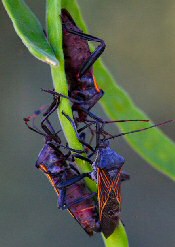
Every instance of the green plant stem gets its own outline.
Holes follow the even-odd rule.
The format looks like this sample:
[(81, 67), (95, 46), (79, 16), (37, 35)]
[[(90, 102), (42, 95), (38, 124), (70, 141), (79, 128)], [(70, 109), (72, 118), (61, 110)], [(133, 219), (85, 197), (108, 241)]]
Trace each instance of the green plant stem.
[[(64, 56), (62, 48), (62, 25), (60, 16), (61, 14), (61, 1), (55, 0), (47, 0), (47, 18), (48, 34), (48, 38), (57, 58), (59, 59), (60, 63), (60, 67), (55, 67), (51, 66), (52, 77), (54, 85), (55, 91), (59, 93), (63, 94), (67, 96), (68, 94), (68, 87), (65, 74), (64, 67)], [(72, 120), (73, 118), (72, 109), (69, 100), (64, 98), (60, 98), (60, 104), (57, 111), (62, 128), (69, 146), (70, 147), (77, 150), (83, 150), (83, 147), (79, 141), (76, 135), (75, 131), (70, 122), (62, 113), (63, 112), (67, 114)], [(87, 172), (91, 171), (91, 167), (89, 163), (84, 161), (80, 159), (76, 159), (76, 162), (82, 172)], [(91, 190), (95, 191), (96, 189), (95, 183), (90, 180), (91, 179), (86, 179), (88, 186)]]
[(112, 235), (107, 239), (106, 240), (102, 234), (103, 238), (103, 240), (106, 246), (109, 247), (120, 247), (129, 246), (128, 239), (126, 234), (125, 229), (122, 223), (120, 221), (119, 225)]

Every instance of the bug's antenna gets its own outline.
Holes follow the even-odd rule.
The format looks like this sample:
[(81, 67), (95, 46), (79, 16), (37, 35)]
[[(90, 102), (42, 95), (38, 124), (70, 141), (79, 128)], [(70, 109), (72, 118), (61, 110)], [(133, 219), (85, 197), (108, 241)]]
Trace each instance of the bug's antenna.
[(105, 137), (104, 141), (106, 140), (113, 139), (117, 137), (123, 136), (129, 134), (135, 133), (143, 131), (156, 127), (170, 123), (175, 121), (175, 120), (167, 120), (167, 121), (160, 123), (152, 125), (148, 127), (134, 130), (127, 132), (123, 132), (119, 134), (111, 136), (112, 137), (106, 138)]

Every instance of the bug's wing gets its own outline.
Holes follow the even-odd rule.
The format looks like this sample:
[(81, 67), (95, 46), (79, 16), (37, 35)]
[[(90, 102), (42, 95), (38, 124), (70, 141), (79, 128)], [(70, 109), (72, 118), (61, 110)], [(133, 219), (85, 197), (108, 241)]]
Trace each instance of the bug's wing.
[(109, 173), (106, 170), (98, 168), (97, 174), (98, 180), (98, 194), (99, 212), (99, 216), (101, 224), (102, 231), (106, 238), (110, 236), (113, 232), (117, 226), (119, 222), (120, 204), (121, 200), (120, 193), (121, 173), (122, 172), (119, 172), (114, 176), (111, 177)]

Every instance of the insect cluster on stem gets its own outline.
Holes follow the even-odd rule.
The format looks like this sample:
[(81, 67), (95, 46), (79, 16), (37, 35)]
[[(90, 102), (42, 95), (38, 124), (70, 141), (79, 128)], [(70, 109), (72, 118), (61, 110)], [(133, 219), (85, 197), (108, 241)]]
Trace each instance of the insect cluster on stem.
[[(99, 87), (95, 78), (93, 70), (93, 65), (103, 52), (105, 48), (105, 42), (101, 39), (84, 33), (78, 28), (73, 19), (66, 9), (62, 9), (62, 15), (61, 13), (63, 32), (63, 49), (65, 61), (65, 71), (68, 83), (69, 92), (67, 96), (58, 93), (53, 90), (42, 90), (53, 95), (53, 101), (46, 111), (39, 109), (35, 114), (24, 119), (28, 128), (43, 136), (45, 140), (44, 146), (39, 155), (36, 165), (49, 179), (57, 194), (58, 198), (58, 207), (62, 209), (67, 209), (82, 227), (89, 235), (93, 235), (93, 232), (102, 232), (107, 239), (115, 230), (119, 223), (121, 208), (121, 183), (129, 179), (129, 175), (123, 171), (123, 166), (125, 162), (124, 158), (114, 150), (110, 148), (109, 140), (118, 137), (128, 134), (138, 132), (160, 125), (165, 124), (166, 122), (141, 129), (115, 135), (111, 134), (105, 130), (105, 125), (117, 122), (139, 121), (146, 122), (149, 120), (122, 120), (106, 121), (91, 112), (92, 107), (98, 103), (104, 93)], [(56, 110), (60, 103), (60, 97), (68, 98), (72, 104), (72, 109), (74, 113), (74, 119), (72, 119), (63, 111), (62, 113), (71, 123), (74, 128), (78, 138), (85, 148), (84, 151), (71, 149), (67, 144), (63, 144), (58, 132), (55, 131), (49, 119), (50, 115)], [(88, 162), (92, 165), (92, 172), (81, 174), (77, 168), (75, 158), (79, 158)], [(85, 176), (97, 182), (97, 193), (94, 193), (89, 190), (84, 180)], [(41, 124), (41, 130), (34, 126), (34, 122), (37, 116), (44, 112)], [(91, 53), (88, 43), (90, 41), (100, 43), (95, 50)], [(84, 131), (87, 129), (91, 134), (90, 141), (87, 141), (87, 135)], [(95, 138), (95, 144), (92, 145), (92, 138)], [(33, 125), (29, 124), (32, 119)], [(69, 150), (66, 154), (64, 150)]]

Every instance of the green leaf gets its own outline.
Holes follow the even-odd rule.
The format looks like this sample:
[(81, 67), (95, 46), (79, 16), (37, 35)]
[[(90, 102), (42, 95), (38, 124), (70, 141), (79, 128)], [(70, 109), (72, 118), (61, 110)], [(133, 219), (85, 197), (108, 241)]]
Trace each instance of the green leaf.
[[(138, 133), (127, 135), (125, 137), (129, 144), (148, 162), (155, 168), (159, 171), (165, 174), (171, 178), (171, 179), (175, 180), (175, 145), (162, 131), (157, 128), (154, 128), (149, 130)], [(101, 61), (98, 61), (95, 66), (95, 71), (96, 77), (100, 85), (106, 93), (104, 97), (100, 102), (102, 106), (107, 114), (111, 119), (149, 119), (149, 117), (145, 114), (138, 108), (135, 105), (131, 99), (126, 92), (117, 85), (114, 79), (107, 70)], [(117, 125), (125, 132), (146, 127), (150, 126), (152, 124), (144, 123), (135, 123), (121, 123)]]
[[(170, 178), (175, 180), (175, 145), (172, 140), (171, 140), (157, 128), (155, 128), (145, 132), (145, 131), (139, 133), (127, 135), (125, 137), (128, 142), (136, 152), (140, 154), (140, 156), (152, 165), (156, 169)], [(99, 101), (109, 118), (114, 120), (119, 119), (148, 119), (150, 118), (137, 107), (135, 105), (129, 96), (117, 83), (108, 70), (104, 65), (100, 59), (95, 63), (95, 75), (100, 86), (104, 90), (105, 94), (104, 97)], [(75, 0), (72, 0), (70, 5), (70, 0), (62, 0), (62, 6), (68, 9), (73, 16), (77, 24), (81, 27), (84, 32), (88, 32), (84, 22), (82, 17), (78, 6)], [(121, 130), (125, 132), (136, 129), (147, 127), (151, 124), (145, 123), (133, 123), (117, 123)]]
[(24, 1), (20, 0), (4, 0), (2, 1), (7, 12), (9, 16), (13, 23), (15, 29), (18, 35), (22, 40), (24, 44), (35, 57), (42, 61), (52, 65), (57, 66), (59, 65), (59, 62), (56, 57), (53, 51), (44, 34), (43, 29), (39, 21), (33, 13), (25, 3)]

